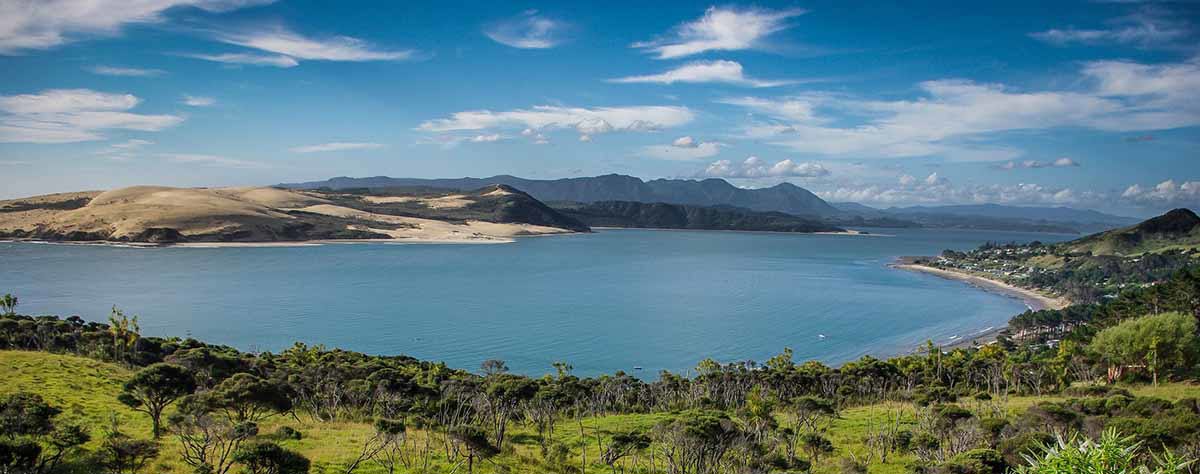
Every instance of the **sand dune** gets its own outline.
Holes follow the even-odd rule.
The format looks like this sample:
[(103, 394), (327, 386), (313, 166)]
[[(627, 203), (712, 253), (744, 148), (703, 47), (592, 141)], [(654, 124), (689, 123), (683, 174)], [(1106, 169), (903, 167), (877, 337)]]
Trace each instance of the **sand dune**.
[[(145, 242), (264, 242), (327, 239), (396, 239), (431, 242), (505, 242), (515, 236), (567, 233), (566, 229), (515, 222), (489, 222), (465, 217), (476, 215), (463, 212), (463, 219), (452, 219), (454, 213), (475, 203), (478, 197), (461, 194), (438, 196), (352, 196), (260, 187), (220, 188), (176, 188), (157, 186), (136, 186), (103, 192), (64, 193), (0, 202), (0, 236), (51, 240)], [(387, 204), (416, 203), (425, 208), (438, 210), (439, 214), (430, 218), (388, 214)]]

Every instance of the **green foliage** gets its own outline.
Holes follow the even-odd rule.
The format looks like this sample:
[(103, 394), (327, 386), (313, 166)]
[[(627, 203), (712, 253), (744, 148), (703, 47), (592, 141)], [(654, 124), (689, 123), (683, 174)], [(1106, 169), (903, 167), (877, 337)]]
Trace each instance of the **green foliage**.
[(1149, 462), (1141, 462), (1142, 446), (1130, 437), (1121, 437), (1116, 430), (1108, 430), (1097, 441), (1077, 436), (1067, 439), (1059, 436), (1057, 442), (1041, 446), (1040, 451), (1026, 456), (1027, 464), (1016, 471), (1020, 474), (1112, 474), (1129, 473), (1141, 470), (1148, 474), (1174, 474), (1183, 473), (1187, 463), (1173, 456), (1155, 457)]
[(244, 466), (246, 474), (308, 474), (311, 462), (299, 453), (283, 448), (276, 444), (267, 442), (249, 444), (237, 451), (234, 456), (234, 461)]
[(1163, 313), (1129, 320), (1101, 331), (1092, 341), (1091, 348), (1111, 365), (1144, 365), (1156, 375), (1158, 371), (1171, 371), (1190, 368), (1200, 353), (1200, 341), (1196, 336), (1197, 327), (1195, 317), (1178, 313)]
[(166, 407), (195, 389), (194, 377), (184, 368), (175, 364), (157, 363), (137, 372), (124, 384), (124, 391), (118, 400), (136, 410), (142, 411), (150, 416), (153, 426), (153, 434), (156, 439), (161, 435), (162, 414)]

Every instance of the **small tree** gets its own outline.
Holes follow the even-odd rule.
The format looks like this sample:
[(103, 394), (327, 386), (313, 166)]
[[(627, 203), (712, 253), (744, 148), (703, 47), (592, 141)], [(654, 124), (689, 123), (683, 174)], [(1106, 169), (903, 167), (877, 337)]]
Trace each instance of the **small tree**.
[(121, 432), (117, 419), (114, 414), (111, 423), (111, 427), (107, 433), (100, 450), (104, 465), (117, 474), (135, 474), (139, 471), (151, 460), (157, 457), (159, 453), (159, 446), (155, 441), (135, 439)]
[(248, 373), (237, 373), (223, 381), (207, 394), (210, 398), (210, 403), (216, 408), (225, 410), (230, 420), (236, 423), (250, 422), (256, 423), (270, 416), (286, 412), (292, 409), (292, 403), (282, 387), (270, 381)]
[(162, 415), (164, 410), (178, 399), (191, 393), (195, 388), (195, 381), (191, 374), (181, 366), (165, 363), (156, 363), (137, 372), (124, 386), (124, 391), (117, 399), (133, 409), (147, 413), (152, 421), (152, 436), (157, 439), (160, 435)]
[(177, 413), (170, 417), (171, 432), (177, 437), (181, 448), (179, 455), (184, 462), (200, 471), (212, 474), (226, 474), (233, 465), (233, 456), (244, 442), (258, 433), (258, 426), (251, 422), (236, 422), (226, 416), (227, 412), (216, 411), (205, 395), (188, 395), (178, 402)]
[(489, 442), (486, 432), (477, 427), (466, 425), (460, 425), (449, 430), (448, 435), (459, 444), (467, 451), (467, 455), (466, 460), (469, 474), (473, 473), (473, 467), (476, 459), (489, 459), (499, 453), (499, 450)]
[(7, 316), (13, 316), (16, 314), (15, 309), (18, 304), (18, 298), (10, 294), (6, 294), (2, 297), (0, 297), (0, 314)]
[(245, 467), (246, 474), (308, 474), (310, 467), (310, 461), (300, 454), (283, 448), (273, 443), (256, 443), (244, 447), (236, 453), (234, 459)]
[(1162, 313), (1125, 321), (1101, 331), (1093, 340), (1091, 348), (1113, 368), (1112, 373), (1119, 374), (1121, 367), (1131, 365), (1145, 365), (1156, 382), (1160, 370), (1170, 371), (1189, 367), (1200, 351), (1200, 343), (1196, 336), (1196, 321), (1194, 317), (1178, 313)]
[(137, 342), (140, 337), (140, 328), (137, 315), (130, 318), (125, 315), (123, 311), (113, 305), (109, 320), (109, 333), (112, 338), (112, 356), (115, 361), (125, 363), (130, 361), (135, 351)]

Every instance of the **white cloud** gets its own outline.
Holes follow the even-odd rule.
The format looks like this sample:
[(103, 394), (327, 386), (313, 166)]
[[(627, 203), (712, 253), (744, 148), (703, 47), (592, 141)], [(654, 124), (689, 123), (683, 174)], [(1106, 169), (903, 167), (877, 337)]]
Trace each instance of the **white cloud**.
[(97, 140), (103, 139), (102, 131), (113, 129), (148, 131), (158, 131), (178, 124), (183, 121), (183, 117), (172, 115), (147, 115), (128, 112), (141, 102), (138, 98), (129, 94), (113, 94), (84, 89), (53, 89), (34, 94), (0, 96), (0, 142), (47, 143), (64, 143)]
[(773, 87), (789, 84), (789, 81), (773, 81), (750, 78), (745, 75), (741, 64), (733, 61), (723, 60), (703, 61), (692, 62), (671, 70), (658, 74), (626, 77), (608, 80), (617, 83), (644, 83), (673, 84), (677, 82), (688, 83), (724, 83), (758, 88)]
[(276, 27), (232, 33), (225, 33), (218, 36), (219, 41), (286, 56), (294, 59), (307, 60), (342, 61), (395, 61), (411, 59), (416, 55), (413, 50), (386, 50), (378, 49), (361, 39), (345, 36), (336, 36), (319, 39), (309, 38), (281, 27)]
[(593, 137), (589, 134), (581, 134), (578, 139), (581, 142), (589, 142), (593, 141)]
[[(866, 158), (940, 155), (958, 161), (1001, 161), (1020, 156), (1020, 150), (979, 145), (977, 138), (1000, 132), (1019, 130), (1043, 130), (1061, 127), (1078, 127), (1109, 131), (1137, 131), (1170, 129), (1200, 125), (1200, 96), (1192, 92), (1200, 89), (1200, 60), (1186, 62), (1151, 65), (1114, 61), (1086, 63), (1081, 72), (1088, 81), (1080, 91), (1018, 91), (1002, 85), (958, 80), (941, 80), (919, 83), (923, 96), (912, 100), (878, 101), (849, 99), (830, 100), (820, 95), (796, 98), (771, 99), (751, 98), (727, 99), (720, 101), (765, 114), (771, 120), (754, 122), (744, 127), (744, 136), (808, 153)], [(865, 117), (860, 123), (837, 127), (825, 125), (833, 121), (822, 113), (827, 109), (838, 109), (854, 117)]]
[(248, 169), (265, 168), (270, 167), (263, 163), (236, 159), (216, 155), (173, 153), (166, 153), (158, 155), (171, 162), (185, 164), (196, 164), (217, 167), (241, 169)]
[(550, 18), (540, 14), (535, 10), (529, 10), (516, 17), (490, 24), (484, 30), (484, 34), (496, 42), (515, 48), (526, 49), (545, 49), (552, 48), (564, 42), (570, 27), (566, 22)]
[(214, 105), (217, 101), (211, 97), (200, 96), (184, 95), (183, 102), (186, 105), (196, 107), (205, 107)]
[(100, 65), (92, 67), (88, 69), (92, 73), (100, 75), (122, 77), (152, 77), (161, 76), (167, 72), (157, 69), (150, 69), (132, 68), (109, 66)]
[(187, 54), (183, 56), (187, 57), (220, 63), (244, 65), (269, 66), (284, 68), (289, 68), (297, 66), (299, 62), (289, 56), (279, 55), (265, 55), (242, 53), (226, 53), (224, 54)]
[(530, 136), (535, 134), (542, 140), (541, 131), (553, 129), (573, 129), (581, 134), (594, 135), (616, 131), (652, 131), (686, 124), (694, 118), (693, 112), (686, 107), (666, 106), (644, 106), (587, 108), (552, 106), (536, 106), (532, 108), (498, 112), (483, 110), (456, 112), (450, 118), (425, 121), (417, 129), (426, 132), (445, 132), (494, 129), (499, 128), (525, 128), (523, 135)]
[(23, 51), (48, 49), (87, 36), (111, 36), (119, 34), (122, 28), (129, 24), (162, 22), (166, 11), (178, 7), (192, 7), (217, 12), (270, 3), (274, 0), (140, 0), (136, 1), (120, 0), (5, 0), (0, 3), (0, 55), (17, 54)]
[(361, 150), (370, 150), (384, 148), (386, 145), (378, 143), (362, 142), (331, 142), (321, 144), (293, 147), (288, 150), (295, 153), (314, 153), (340, 151)]
[(1068, 157), (1063, 157), (1050, 161), (1026, 160), (1020, 162), (1014, 161), (1009, 161), (997, 167), (1006, 170), (1023, 169), (1060, 168), (1067, 167), (1080, 167), (1079, 163)]
[(155, 142), (141, 139), (131, 139), (124, 142), (113, 144), (109, 146), (116, 149), (126, 150), (130, 150), (139, 149), (145, 146), (153, 144)]
[(471, 142), (479, 143), (483, 143), (494, 142), (498, 141), (502, 138), (500, 134), (487, 134), (483, 135), (477, 135), (470, 138)]
[(698, 144), (694, 138), (690, 136), (684, 136), (678, 138), (672, 142), (672, 146), (683, 148), (695, 148)]
[(1145, 188), (1137, 184), (1131, 185), (1122, 193), (1121, 197), (1136, 204), (1157, 206), (1166, 205), (1174, 205), (1195, 206), (1200, 204), (1200, 181), (1186, 181), (1178, 184), (1175, 180), (1168, 179), (1152, 187)]
[(922, 204), (973, 204), (994, 203), (1016, 205), (1066, 205), (1093, 204), (1107, 200), (1111, 197), (1103, 193), (1089, 191), (1081, 192), (1065, 187), (1053, 187), (1030, 183), (958, 186), (946, 178), (934, 173), (922, 179), (907, 175), (901, 175), (896, 186), (877, 185), (857, 186), (845, 186), (813, 192), (825, 200), (839, 202), (847, 201), (888, 206)]
[(821, 164), (809, 162), (797, 162), (787, 159), (771, 164), (755, 156), (751, 156), (739, 163), (728, 160), (719, 160), (710, 164), (700, 175), (708, 177), (739, 178), (792, 177), (819, 178), (828, 176), (832, 173)]
[(1029, 34), (1033, 38), (1059, 46), (1074, 44), (1096, 45), (1101, 44), (1118, 44), (1145, 47), (1165, 46), (1186, 38), (1192, 33), (1188, 23), (1174, 19), (1165, 11), (1150, 9), (1144, 9), (1136, 13), (1117, 18), (1109, 22), (1109, 27), (1098, 29), (1078, 29), (1071, 27), (1060, 29), (1053, 29)]
[(721, 7), (709, 7), (702, 18), (678, 26), (666, 37), (653, 41), (633, 43), (633, 47), (647, 50), (656, 54), (659, 59), (667, 59), (689, 56), (708, 51), (728, 51), (752, 49), (762, 47), (762, 42), (765, 37), (787, 28), (786, 20), (804, 14), (805, 10), (793, 9), (775, 11), (760, 9), (740, 9)]
[(707, 158), (718, 155), (724, 144), (717, 142), (698, 142), (692, 141), (692, 137), (681, 137), (669, 145), (655, 145), (642, 147), (640, 155), (657, 159), (686, 161)]

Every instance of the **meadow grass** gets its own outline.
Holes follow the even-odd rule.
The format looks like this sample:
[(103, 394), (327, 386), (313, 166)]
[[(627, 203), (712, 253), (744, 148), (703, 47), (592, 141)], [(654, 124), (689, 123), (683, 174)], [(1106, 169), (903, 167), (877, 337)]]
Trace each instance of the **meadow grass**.
[[(148, 417), (117, 402), (122, 385), (133, 371), (116, 365), (76, 356), (20, 351), (0, 351), (0, 395), (20, 391), (38, 393), (53, 405), (63, 409), (63, 419), (89, 426), (93, 439), (86, 448), (95, 449), (114, 416), (118, 419), (124, 432), (142, 438), (150, 438), (150, 423)], [(260, 424), (260, 435), (269, 438), (281, 426), (293, 427), (304, 435), (301, 440), (278, 440), (282, 446), (298, 451), (313, 461), (313, 473), (340, 473), (358, 454), (363, 443), (374, 434), (370, 423), (348, 421), (318, 422), (301, 413), (295, 416), (276, 416)], [(648, 431), (657, 423), (670, 417), (669, 413), (613, 415), (583, 418), (581, 434), (578, 420), (564, 419), (556, 426), (553, 438), (571, 449), (567, 462), (577, 470), (585, 454), (588, 472), (608, 472), (609, 468), (598, 461), (604, 445), (613, 434), (638, 430)], [(868, 454), (862, 439), (872, 428), (897, 417), (903, 425), (915, 425), (916, 409), (910, 403), (885, 402), (877, 404), (845, 409), (832, 423), (827, 434), (836, 450), (812, 468), (815, 474), (838, 473), (836, 459), (852, 455), (862, 458)], [(552, 467), (543, 463), (535, 431), (517, 424), (510, 429), (512, 442), (506, 444), (504, 453), (491, 461), (477, 464), (476, 472), (551, 472)], [(1157, 386), (1126, 387), (1138, 396), (1151, 396), (1172, 400), (1200, 396), (1200, 385), (1174, 383)], [(191, 468), (178, 460), (178, 447), (170, 436), (163, 436), (161, 455), (146, 472), (182, 474), (191, 472)], [(869, 471), (873, 474), (901, 474), (912, 457), (908, 455), (892, 455), (885, 464), (874, 458)], [(1018, 413), (1039, 402), (1066, 399), (1060, 396), (1029, 396), (997, 401), (1008, 413)], [(434, 458), (434, 472), (447, 472), (452, 465), (440, 454)], [(378, 466), (368, 463), (355, 472), (367, 474), (383, 473)], [(422, 443), (425, 433), (411, 433), (414, 443)], [(973, 410), (975, 401), (965, 400), (961, 404)], [(644, 472), (640, 469), (626, 469), (626, 473)]]

